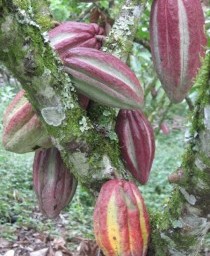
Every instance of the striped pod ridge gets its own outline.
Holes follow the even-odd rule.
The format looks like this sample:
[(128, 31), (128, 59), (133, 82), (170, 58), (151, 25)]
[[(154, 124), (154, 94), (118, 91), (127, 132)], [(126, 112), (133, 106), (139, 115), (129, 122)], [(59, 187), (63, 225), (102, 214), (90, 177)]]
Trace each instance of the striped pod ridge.
[(93, 48), (100, 49), (102, 44), (102, 40), (98, 39), (104, 34), (104, 30), (101, 27), (94, 23), (86, 24), (88, 23), (67, 21), (62, 23), (48, 32), (49, 37), (51, 46), (58, 52), (61, 58), (65, 55), (65, 52), (74, 47), (82, 46), (83, 47)]
[(118, 136), (120, 149), (122, 158), (125, 165), (128, 171), (142, 184), (147, 183), (151, 169), (154, 157), (155, 151), (155, 141), (153, 129), (150, 123), (145, 116), (141, 111), (133, 110), (120, 110), (117, 117), (115, 130)]
[(2, 142), (6, 150), (17, 153), (25, 153), (33, 151), (38, 148), (41, 147), (47, 148), (52, 146), (50, 139), (46, 131), (42, 125), (38, 117), (32, 108), (32, 106), (26, 98), (25, 95), (25, 91), (21, 90), (14, 98), (6, 109), (3, 116), (3, 131)]
[(66, 72), (71, 75), (73, 81), (77, 90), (91, 99), (101, 104), (122, 109), (129, 109), (140, 108), (143, 104), (143, 90), (136, 76), (135, 75), (126, 64), (116, 57), (112, 55), (95, 49), (82, 47), (78, 47), (70, 49), (63, 60)]
[(200, 0), (154, 0), (152, 5), (150, 23), (151, 50), (154, 64), (156, 71), (164, 89), (171, 101), (175, 103), (181, 102), (186, 96), (189, 90), (192, 86), (197, 73), (201, 65), (201, 57), (204, 57), (205, 53), (205, 47), (207, 43), (204, 28), (204, 17)]
[(94, 211), (94, 232), (97, 243), (106, 256), (144, 256), (146, 255), (149, 239), (150, 229), (149, 222), (149, 218), (142, 195), (134, 183), (128, 181), (115, 179), (106, 182), (102, 187), (98, 197)]
[(58, 216), (60, 212), (72, 199), (75, 193), (77, 186), (77, 181), (71, 173), (69, 169), (65, 166), (63, 161), (57, 148), (53, 147), (48, 149), (40, 149), (35, 152), (33, 167), (33, 182), (34, 190), (37, 196), (38, 200), (39, 208), (43, 214), (50, 218), (54, 218)]

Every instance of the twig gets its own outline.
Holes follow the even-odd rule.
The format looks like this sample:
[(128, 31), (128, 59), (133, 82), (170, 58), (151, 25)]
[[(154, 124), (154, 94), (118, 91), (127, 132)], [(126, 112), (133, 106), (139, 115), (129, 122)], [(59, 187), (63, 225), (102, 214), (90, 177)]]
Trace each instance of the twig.
[(140, 44), (150, 52), (151, 52), (151, 48), (149, 42), (146, 40), (145, 40), (135, 37), (134, 40), (134, 42)]
[(173, 103), (171, 101), (166, 108), (163, 114), (162, 115), (162, 116), (159, 122), (158, 129), (156, 131), (156, 135), (158, 135), (160, 131), (160, 128), (161, 124), (165, 119), (167, 115), (169, 110), (171, 107)]
[(186, 96), (188, 97), (185, 97), (185, 100), (188, 106), (190, 111), (193, 111), (194, 110), (194, 106), (192, 100), (191, 101), (190, 97)]
[(85, 10), (78, 16), (77, 21), (81, 21), (85, 19), (90, 13), (90, 10), (93, 8), (94, 4), (95, 3), (91, 3), (86, 9), (85, 7)]

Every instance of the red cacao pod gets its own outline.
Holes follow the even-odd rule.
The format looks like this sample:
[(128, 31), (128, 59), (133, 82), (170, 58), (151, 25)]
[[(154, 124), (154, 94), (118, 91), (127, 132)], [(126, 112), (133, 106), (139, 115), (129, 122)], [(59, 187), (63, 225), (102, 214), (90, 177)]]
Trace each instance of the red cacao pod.
[(166, 122), (162, 122), (160, 126), (160, 128), (163, 134), (168, 135), (170, 134), (170, 129), (167, 123)]
[(99, 194), (94, 211), (94, 232), (97, 243), (106, 256), (144, 256), (146, 255), (149, 239), (150, 230), (149, 221), (149, 217), (142, 195), (136, 186), (131, 182), (123, 180), (118, 180), (114, 179), (107, 182), (103, 185)]
[(120, 110), (117, 117), (116, 124), (116, 132), (118, 136), (121, 154), (126, 167), (130, 172), (141, 184), (145, 184), (148, 181), (151, 168), (154, 157), (155, 149), (155, 144), (154, 133), (150, 123), (149, 122), (142, 112), (138, 111), (128, 110)]
[(200, 58), (204, 56), (207, 42), (204, 30), (204, 18), (200, 0), (154, 0), (151, 11), (150, 28), (151, 48), (154, 65), (161, 83), (171, 101), (175, 103), (181, 102), (185, 97), (192, 85), (197, 72), (201, 65), (201, 60)]
[(35, 192), (37, 196), (40, 209), (43, 214), (50, 218), (54, 218), (58, 216), (60, 212), (72, 199), (75, 193), (77, 185), (77, 181), (76, 180), (64, 163), (57, 148), (53, 147), (48, 149), (40, 149), (35, 152), (33, 167), (33, 183)]
[(108, 106), (121, 108), (124, 109), (140, 108), (143, 103), (143, 90), (135, 74), (131, 71), (129, 67), (116, 57), (110, 54), (94, 49), (90, 49), (83, 47), (77, 47), (68, 51), (68, 53), (64, 59), (65, 71), (71, 75), (77, 89), (82, 93), (87, 96), (91, 99)]
[(99, 27), (97, 24), (93, 23), (88, 24), (80, 22), (75, 22), (67, 21), (50, 30), (48, 34), (49, 36), (51, 46), (58, 52), (61, 58), (65, 55), (65, 52), (74, 47), (82, 46), (83, 47), (93, 48), (100, 49), (102, 44), (102, 40), (101, 39), (100, 41), (98, 36), (103, 35), (104, 31), (103, 28)]
[(17, 153), (24, 153), (33, 151), (38, 148), (41, 147), (47, 148), (52, 146), (50, 139), (46, 131), (39, 120), (31, 105), (28, 101), (25, 96), (25, 91), (21, 90), (14, 98), (6, 109), (4, 113), (3, 120), (3, 136), (2, 141), (4, 146), (6, 150)]
[(90, 101), (89, 98), (82, 94), (78, 94), (78, 101), (80, 105), (83, 109), (87, 109), (88, 106)]

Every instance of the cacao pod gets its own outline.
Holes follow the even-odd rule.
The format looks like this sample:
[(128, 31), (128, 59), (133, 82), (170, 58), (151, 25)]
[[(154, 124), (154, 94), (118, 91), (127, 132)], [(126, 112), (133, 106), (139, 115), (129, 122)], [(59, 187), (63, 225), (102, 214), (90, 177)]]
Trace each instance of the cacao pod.
[(93, 23), (88, 24), (80, 22), (74, 22), (69, 21), (62, 23), (48, 32), (49, 37), (51, 46), (58, 52), (61, 58), (65, 55), (65, 52), (74, 47), (79, 46), (100, 49), (102, 44), (102, 43), (101, 39), (100, 41), (97, 36), (103, 35), (104, 31), (103, 28), (99, 27), (97, 24)]
[(33, 151), (40, 147), (47, 148), (52, 146), (50, 139), (46, 131), (39, 120), (31, 105), (28, 101), (25, 96), (25, 91), (21, 90), (14, 98), (6, 109), (3, 116), (3, 137), (2, 141), (4, 146), (6, 150), (17, 153), (24, 153)]
[(151, 11), (150, 27), (151, 49), (154, 65), (159, 78), (165, 91), (172, 102), (177, 103), (182, 101), (185, 97), (192, 85), (197, 72), (201, 65), (201, 57), (203, 57), (205, 53), (205, 47), (207, 42), (204, 30), (204, 18), (200, 0), (154, 0)]
[(144, 256), (146, 255), (149, 239), (150, 230), (149, 217), (142, 195), (134, 183), (128, 181), (115, 179), (107, 182), (103, 185), (99, 194), (94, 211), (93, 221), (95, 238), (98, 245), (106, 256)]
[(89, 98), (82, 94), (78, 94), (78, 100), (79, 104), (83, 109), (87, 109), (87, 108), (89, 104), (89, 100), (90, 102)]
[(168, 135), (170, 134), (170, 129), (167, 123), (168, 122), (162, 122), (160, 126), (160, 130), (161, 130), (163, 134)]
[(143, 103), (143, 90), (137, 78), (130, 68), (119, 59), (112, 55), (95, 49), (82, 47), (76, 47), (69, 50), (64, 59), (65, 71), (72, 76), (72, 80), (79, 91), (91, 99), (108, 106), (124, 109), (140, 108)]
[(37, 196), (40, 209), (43, 214), (50, 218), (54, 218), (58, 216), (60, 212), (72, 199), (75, 193), (77, 185), (77, 181), (76, 180), (64, 163), (57, 148), (53, 147), (48, 149), (40, 149), (35, 152), (33, 167), (33, 180), (34, 190)]
[(154, 157), (155, 149), (155, 142), (153, 129), (151, 125), (147, 119), (142, 112), (138, 111), (130, 110), (120, 110), (117, 117), (116, 124), (116, 132), (118, 136), (121, 154), (126, 167), (130, 172), (141, 184), (145, 184), (148, 181), (151, 168)]

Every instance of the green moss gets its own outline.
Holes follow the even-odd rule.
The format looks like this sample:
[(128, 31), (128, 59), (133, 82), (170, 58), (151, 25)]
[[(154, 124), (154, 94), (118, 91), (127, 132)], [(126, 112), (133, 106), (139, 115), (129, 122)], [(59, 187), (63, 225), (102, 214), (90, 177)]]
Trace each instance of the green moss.
[[(159, 255), (165, 255), (164, 248), (166, 248), (166, 241), (164, 241), (161, 237), (161, 230), (165, 230), (169, 227), (169, 223), (168, 219), (164, 218), (164, 216), (162, 213), (158, 212), (151, 212), (150, 210), (149, 214), (150, 218), (151, 234), (151, 241), (148, 255), (150, 256)], [(155, 249), (155, 253), (154, 251)]]
[(199, 90), (199, 95), (195, 105), (196, 106), (195, 111), (193, 115), (192, 122), (192, 127), (191, 131), (193, 135), (194, 132), (198, 132), (204, 129), (203, 118), (203, 109), (205, 106), (210, 104), (210, 90), (209, 86), (210, 70), (210, 54), (208, 53), (198, 74), (195, 82), (194, 87), (197, 87)]
[(42, 31), (47, 31), (54, 26), (54, 22), (51, 15), (49, 8), (49, 7), (46, 2), (47, 1), (40, 0), (42, 1), (33, 1), (32, 5), (33, 7), (34, 12), (34, 16), (36, 21), (41, 27)]
[(53, 27), (55, 23), (52, 19), (51, 17), (46, 17), (39, 14), (40, 15), (36, 15), (36, 20), (39, 25), (41, 25), (42, 29), (42, 31), (48, 31)]
[[(189, 248), (193, 246), (197, 243), (197, 238), (196, 236), (192, 236), (184, 234), (180, 234), (180, 230), (178, 229), (174, 232), (173, 233), (173, 241), (176, 245), (176, 249), (177, 247), (181, 252), (181, 250), (185, 251)], [(181, 235), (182, 239), (181, 240), (181, 244), (180, 241), (180, 235)]]
[(210, 160), (209, 156), (202, 154), (204, 153), (199, 153), (198, 155), (199, 159), (201, 159), (204, 164), (209, 167), (210, 167)]
[(42, 31), (46, 31), (50, 29), (53, 26), (54, 22), (52, 19), (52, 17), (50, 14), (49, 8), (46, 1), (41, 0), (39, 1), (20, 0), (13, 0), (14, 4), (20, 8), (21, 10), (25, 10), (26, 12), (30, 14), (32, 10), (34, 16), (33, 17), (34, 21), (36, 21), (41, 27)]
[(27, 11), (29, 9), (30, 5), (30, 2), (32, 1), (24, 0), (13, 0), (13, 3), (21, 9)]
[(81, 113), (79, 109), (77, 108), (73, 108), (72, 110), (67, 112), (66, 115), (65, 124), (67, 125), (62, 125), (59, 130), (57, 127), (55, 127), (48, 125), (47, 126), (48, 133), (52, 135), (53, 137), (58, 138), (62, 138), (65, 133), (65, 142), (73, 140), (71, 139), (73, 138), (77, 138), (81, 136), (81, 132), (78, 125), (81, 117)]

